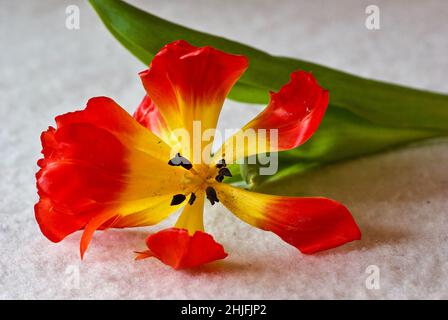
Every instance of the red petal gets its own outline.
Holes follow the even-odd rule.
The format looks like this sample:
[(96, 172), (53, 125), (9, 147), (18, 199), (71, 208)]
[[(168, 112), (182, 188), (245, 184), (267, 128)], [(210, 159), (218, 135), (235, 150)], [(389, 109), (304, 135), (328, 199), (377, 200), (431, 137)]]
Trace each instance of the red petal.
[(356, 223), (347, 208), (341, 204), (333, 200), (325, 198), (296, 198), (283, 199), (279, 198), (271, 203), (266, 208), (266, 220), (259, 227), (274, 232), (285, 241), (296, 247), (303, 253), (310, 254), (324, 250), (337, 247), (348, 242), (361, 239), (361, 233)]
[(68, 235), (83, 228), (91, 218), (92, 214), (91, 212), (74, 215), (59, 211), (56, 206), (52, 203), (51, 199), (47, 197), (41, 197), (39, 201), (34, 207), (36, 219), (43, 234), (50, 240), (54, 242), (58, 242), (65, 238)]
[(271, 93), (271, 99), (269, 104), (265, 110), (251, 122), (248, 126), (255, 129), (262, 128), (266, 129), (275, 128), (279, 129), (278, 136), (278, 150), (288, 150), (296, 147), (307, 141), (312, 135), (318, 127), (325, 113), (329, 101), (328, 92), (321, 88), (312, 74), (301, 71), (292, 72), (290, 82), (285, 85), (276, 93)]
[(133, 116), (140, 124), (147, 128), (152, 132), (161, 137), (161, 133), (167, 128), (166, 124), (158, 109), (149, 97), (148, 95), (145, 95), (141, 102), (139, 106), (136, 110)]
[[(59, 128), (53, 134), (53, 138), (58, 144), (45, 159), (45, 165), (37, 177), (38, 189), (51, 197), (52, 201), (58, 203), (70, 206), (81, 201), (85, 204), (89, 203), (110, 201), (117, 198), (126, 185), (125, 181), (119, 178), (128, 172), (128, 165), (125, 160), (128, 155), (128, 149), (109, 132), (90, 124), (76, 123)], [(44, 150), (50, 148), (43, 139)], [(47, 137), (51, 133), (47, 132), (43, 134)]]
[[(43, 234), (53, 242), (59, 242), (68, 235), (83, 228), (95, 214), (95, 210), (101, 210), (100, 200), (107, 201), (117, 196), (122, 188), (122, 184), (107, 172), (120, 164), (120, 148), (116, 149), (116, 157), (106, 157), (110, 152), (115, 150), (113, 142), (108, 148), (108, 136), (101, 138), (101, 133), (98, 133), (96, 141), (100, 140), (104, 143), (90, 150), (87, 143), (81, 141), (87, 136), (81, 134), (78, 138), (79, 143), (75, 143), (70, 137), (78, 127), (66, 126), (57, 130), (51, 127), (41, 135), (44, 158), (37, 161), (41, 169), (36, 175), (36, 179), (40, 200), (35, 206), (35, 216)], [(90, 163), (82, 160), (90, 157)], [(102, 164), (103, 168), (97, 167), (98, 162)], [(93, 148), (95, 142), (92, 138)]]
[(153, 256), (152, 252), (149, 250), (147, 250), (145, 251), (140, 252), (136, 251), (134, 252), (136, 253), (135, 260), (140, 260), (148, 258)]
[[(187, 229), (170, 228), (158, 232), (149, 236), (146, 241), (147, 245), (150, 250), (150, 254), (145, 252), (146, 256), (152, 255), (164, 263), (176, 269), (183, 269), (195, 267), (207, 263), (217, 260), (223, 259), (227, 256), (222, 245), (216, 242), (211, 235), (200, 231), (196, 231), (193, 236), (189, 236)], [(140, 254), (139, 258), (143, 258)]]

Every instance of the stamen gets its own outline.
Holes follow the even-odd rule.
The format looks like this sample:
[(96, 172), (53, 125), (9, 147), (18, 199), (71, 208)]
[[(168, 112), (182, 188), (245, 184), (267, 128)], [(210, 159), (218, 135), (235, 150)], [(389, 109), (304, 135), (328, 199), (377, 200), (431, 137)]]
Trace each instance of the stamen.
[(217, 182), (221, 182), (223, 181), (225, 176), (230, 177), (232, 177), (232, 175), (229, 169), (225, 167), (221, 167), (223, 168), (219, 169), (219, 173), (218, 174), (215, 178)]
[(181, 204), (186, 198), (186, 196), (182, 194), (177, 194), (173, 196), (172, 200), (170, 205), (172, 206)]
[(217, 168), (221, 168), (226, 167), (226, 164), (225, 159), (221, 159), (221, 161), (220, 159), (216, 165)]
[(184, 157), (181, 156), (180, 153), (177, 153), (175, 157), (169, 160), (168, 163), (171, 166), (181, 166), (186, 169), (189, 170), (193, 167), (190, 161)]
[(232, 175), (229, 169), (225, 167), (223, 169), (222, 167), (219, 171), (219, 174), (224, 176), (231, 177), (232, 177)]
[(191, 193), (191, 195), (188, 202), (190, 204), (188, 205), (193, 205), (196, 199), (196, 197), (195, 193)]
[(206, 190), (206, 196), (209, 201), (210, 201), (211, 205), (213, 205), (217, 202), (219, 202), (219, 198), (218, 200), (217, 194), (214, 188), (209, 186)]

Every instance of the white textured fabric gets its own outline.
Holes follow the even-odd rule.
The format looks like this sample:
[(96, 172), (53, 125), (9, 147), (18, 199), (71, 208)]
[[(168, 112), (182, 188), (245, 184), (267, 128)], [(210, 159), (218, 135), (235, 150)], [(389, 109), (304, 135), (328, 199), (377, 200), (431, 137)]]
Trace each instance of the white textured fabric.
[[(34, 219), (33, 206), (37, 199), (34, 176), (40, 149), (39, 133), (51, 125), (56, 115), (83, 107), (89, 97), (101, 95), (109, 96), (132, 112), (144, 94), (137, 73), (145, 68), (112, 37), (85, 1), (68, 1), (0, 0), (0, 102), (1, 135), (0, 196), (0, 298), (158, 298), (219, 298), (223, 299), (250, 298), (448, 298), (448, 145), (446, 141), (432, 142), (332, 166), (276, 187), (275, 192), (292, 194), (301, 192), (332, 197), (349, 206), (362, 230), (364, 240), (311, 256), (304, 256), (272, 234), (260, 231), (245, 225), (220, 206), (206, 208), (206, 227), (230, 254), (226, 260), (198, 270), (177, 272), (155, 260), (133, 261), (133, 250), (143, 249), (145, 236), (161, 226), (129, 230), (114, 230), (96, 233), (83, 263), (79, 258), (79, 232), (54, 245), (42, 236)], [(381, 30), (369, 31), (364, 27), (366, 1), (145, 1), (134, 3), (164, 18), (244, 42), (273, 53), (302, 58), (365, 76), (448, 93), (448, 23), (448, 6), (446, 1), (374, 1), (381, 9)], [(261, 108), (227, 101), (221, 125), (235, 128), (257, 113)], [(65, 7), (71, 4), (79, 5), (81, 12), (81, 29), (72, 31), (65, 29)], [(380, 271), (380, 290), (366, 289), (366, 267), (376, 264)], [(308, 189), (302, 187), (302, 180), (307, 180)], [(79, 288), (75, 285), (79, 269)]]

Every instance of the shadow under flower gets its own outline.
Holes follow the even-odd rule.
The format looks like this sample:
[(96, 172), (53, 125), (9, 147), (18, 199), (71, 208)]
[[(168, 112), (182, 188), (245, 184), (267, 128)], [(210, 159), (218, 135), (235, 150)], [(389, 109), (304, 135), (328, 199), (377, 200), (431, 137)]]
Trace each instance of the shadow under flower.
[(218, 273), (222, 274), (226, 274), (239, 273), (249, 271), (253, 272), (260, 269), (262, 267), (256, 264), (248, 263), (237, 262), (233, 260), (227, 260), (230, 258), (225, 258), (227, 259), (217, 261), (200, 266), (195, 268), (182, 270), (185, 273), (191, 275), (197, 275)]

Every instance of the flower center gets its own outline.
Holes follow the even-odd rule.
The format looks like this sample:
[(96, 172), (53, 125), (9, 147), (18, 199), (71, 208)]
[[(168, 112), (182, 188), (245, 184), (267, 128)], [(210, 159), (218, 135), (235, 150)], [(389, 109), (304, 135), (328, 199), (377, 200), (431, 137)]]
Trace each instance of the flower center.
[(183, 203), (189, 194), (190, 196), (188, 203), (192, 206), (196, 198), (196, 191), (205, 190), (206, 196), (212, 205), (217, 202), (219, 202), (216, 191), (213, 187), (217, 182), (222, 183), (225, 177), (232, 177), (232, 175), (226, 164), (224, 159), (220, 160), (216, 165), (211, 165), (201, 164), (193, 166), (189, 160), (177, 153), (175, 157), (169, 160), (168, 164), (172, 166), (180, 166), (189, 171), (185, 174), (186, 186), (186, 192), (183, 194), (177, 194), (172, 197), (171, 205), (177, 205)]

